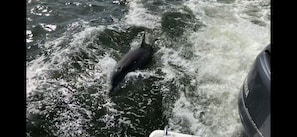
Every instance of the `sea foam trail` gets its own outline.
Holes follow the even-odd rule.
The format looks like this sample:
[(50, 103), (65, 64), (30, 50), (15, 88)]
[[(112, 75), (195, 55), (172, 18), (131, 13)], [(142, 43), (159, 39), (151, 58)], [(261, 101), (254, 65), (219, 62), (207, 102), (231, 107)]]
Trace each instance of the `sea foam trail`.
[[(60, 68), (64, 62), (65, 63), (69, 61), (68, 55), (72, 53), (77, 51), (80, 48), (84, 48), (85, 45), (87, 45), (87, 41), (85, 44), (84, 40), (88, 38), (92, 38), (93, 33), (104, 30), (102, 26), (96, 27), (90, 27), (84, 26), (86, 29), (73, 35), (74, 36), (70, 36), (70, 34), (65, 34), (65, 35), (59, 38), (49, 41), (44, 44), (39, 46), (44, 50), (47, 55), (44, 55), (44, 54), (29, 62), (27, 62), (26, 71), (27, 94), (31, 92), (36, 89), (38, 85), (42, 85), (42, 83), (45, 83), (47, 79), (47, 75), (46, 71), (57, 69), (61, 69)], [(74, 25), (70, 25), (68, 33), (71, 33), (71, 29), (78, 26), (76, 21), (76, 23), (71, 23)]]
[(144, 7), (141, 0), (129, 0), (128, 3), (129, 10), (128, 12), (125, 16), (125, 21), (127, 24), (128, 25), (135, 26), (139, 26), (146, 27), (151, 29), (155, 28), (160, 27), (161, 24), (159, 23), (161, 18), (159, 16), (155, 15), (153, 15), (145, 8)]
[[(95, 47), (94, 39), (96, 39), (98, 34), (104, 30), (104, 27), (100, 26), (96, 27), (91, 27), (86, 24), (74, 23), (69, 26), (69, 30), (62, 37), (48, 41), (41, 46), (47, 54), (43, 54), (32, 61), (27, 62), (27, 74), (26, 78), (27, 96), (30, 101), (27, 105), (27, 119), (34, 118), (35, 115), (45, 115), (48, 119), (53, 118), (50, 122), (53, 122), (46, 128), (56, 136), (90, 136), (86, 129), (91, 126), (90, 121), (96, 114), (92, 109), (107, 110), (109, 113), (97, 119), (106, 123), (106, 128), (113, 127), (115, 122), (114, 117), (120, 113), (113, 109), (114, 103), (106, 96), (108, 95), (104, 92), (108, 85), (107, 78), (116, 62), (106, 51), (103, 56), (99, 54), (97, 50), (87, 48), (87, 46), (91, 44)], [(87, 105), (96, 106), (97, 101), (93, 104), (86, 104), (96, 98), (103, 100), (98, 108), (86, 107)], [(34, 101), (34, 95), (43, 96), (41, 100)], [(83, 71), (80, 71), (79, 67), (72, 66), (74, 64), (77, 66), (86, 66)], [(76, 32), (72, 31), (72, 27), (79, 28), (81, 31)], [(32, 124), (31, 128), (35, 127), (31, 120), (28, 124)], [(87, 98), (81, 102), (80, 97)], [(38, 106), (46, 106), (43, 110)], [(99, 91), (94, 93), (93, 90), (98, 90)], [(51, 110), (57, 108), (56, 112)], [(49, 117), (49, 113), (54, 116)], [(83, 58), (84, 55), (89, 57)], [(92, 98), (87, 97), (92, 96)]]
[[(238, 8), (238, 3), (226, 5), (209, 1), (191, 0), (185, 1), (184, 5), (191, 9), (197, 18), (202, 20), (207, 26), (200, 31), (194, 32), (190, 30), (185, 33), (188, 40), (192, 44), (192, 48), (194, 56), (190, 61), (179, 55), (181, 51), (164, 48), (159, 51), (165, 53), (161, 59), (164, 65), (163, 71), (168, 79), (176, 79), (184, 74), (194, 76), (189, 84), (180, 84), (176, 83), (179, 93), (179, 98), (175, 101), (173, 109), (173, 115), (169, 120), (169, 129), (178, 132), (187, 133), (205, 137), (212, 136), (240, 136), (240, 132), (242, 128), (239, 117), (237, 105), (237, 97), (244, 78), (245, 78), (257, 54), (266, 46), (270, 43), (270, 36), (269, 21), (265, 26), (256, 24), (248, 19), (244, 18), (237, 13), (240, 9), (233, 10), (235, 4)], [(167, 65), (168, 62), (182, 67), (183, 72), (178, 71)], [(196, 85), (195, 88), (190, 87), (189, 85)], [(209, 13), (214, 10), (215, 13)]]

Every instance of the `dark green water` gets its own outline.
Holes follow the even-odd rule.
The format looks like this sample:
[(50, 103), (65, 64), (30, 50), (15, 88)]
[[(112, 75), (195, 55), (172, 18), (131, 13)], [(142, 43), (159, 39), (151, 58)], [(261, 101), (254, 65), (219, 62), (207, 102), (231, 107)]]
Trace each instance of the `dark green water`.
[[(237, 110), (237, 94), (244, 78), (254, 58), (270, 40), (270, 1), (243, 1), (222, 0), (218, 1), (196, 0), (183, 1), (179, 0), (131, 0), (127, 1), (97, 0), (27, 0), (27, 35), (26, 74), (27, 90), (26, 133), (28, 137), (47, 137), (58, 136), (72, 137), (76, 136), (93, 137), (148, 137), (153, 130), (162, 129), (168, 124), (170, 130), (204, 137), (213, 136), (240, 136), (241, 127)], [(155, 43), (153, 61), (146, 69), (129, 73), (124, 80), (118, 96), (110, 97), (106, 94), (109, 88), (110, 74), (117, 61), (126, 53), (140, 44), (142, 31), (150, 32), (153, 37), (158, 39)]]

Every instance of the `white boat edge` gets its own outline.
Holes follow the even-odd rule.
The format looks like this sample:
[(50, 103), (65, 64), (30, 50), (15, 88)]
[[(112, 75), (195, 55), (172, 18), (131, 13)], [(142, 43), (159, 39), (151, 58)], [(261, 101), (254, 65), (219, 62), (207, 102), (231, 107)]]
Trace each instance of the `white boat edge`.
[(150, 133), (149, 137), (199, 137), (197, 136), (186, 134), (179, 133), (175, 132), (167, 131), (167, 135), (165, 135), (165, 131), (163, 130), (154, 130), (154, 131)]

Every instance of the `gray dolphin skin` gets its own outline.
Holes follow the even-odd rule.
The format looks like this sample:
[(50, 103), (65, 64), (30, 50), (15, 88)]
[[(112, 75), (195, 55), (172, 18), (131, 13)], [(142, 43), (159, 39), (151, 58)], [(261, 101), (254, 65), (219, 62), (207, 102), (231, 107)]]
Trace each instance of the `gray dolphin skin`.
[(131, 50), (125, 55), (123, 57), (118, 63), (115, 67), (111, 75), (111, 86), (109, 92), (109, 96), (112, 96), (116, 94), (118, 90), (118, 86), (121, 81), (125, 78), (126, 74), (133, 71), (138, 69), (142, 69), (149, 63), (152, 58), (153, 51), (151, 45), (146, 43), (145, 40), (145, 32), (143, 35), (141, 46), (133, 50)]

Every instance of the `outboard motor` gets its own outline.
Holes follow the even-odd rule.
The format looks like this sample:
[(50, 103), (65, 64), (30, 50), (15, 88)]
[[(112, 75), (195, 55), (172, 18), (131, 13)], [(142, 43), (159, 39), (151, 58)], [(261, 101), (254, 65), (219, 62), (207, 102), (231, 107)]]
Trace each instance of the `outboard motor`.
[(271, 105), (271, 66), (270, 62), (271, 50), (271, 45), (269, 44), (257, 57), (248, 74), (244, 82), (239, 95), (238, 105), (239, 107), (239, 113), (242, 124), (244, 128), (244, 136), (253, 137), (271, 137), (271, 113), (270, 109)]

